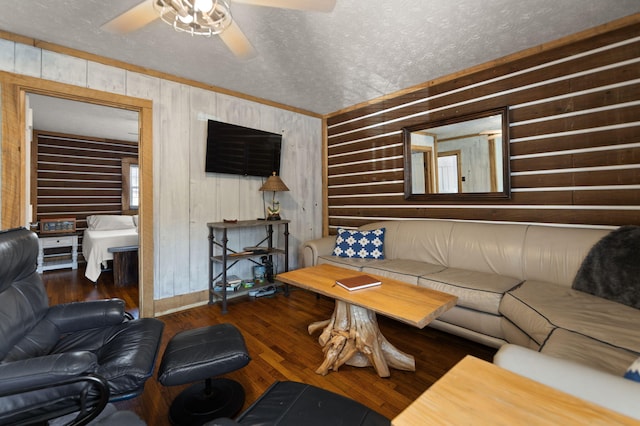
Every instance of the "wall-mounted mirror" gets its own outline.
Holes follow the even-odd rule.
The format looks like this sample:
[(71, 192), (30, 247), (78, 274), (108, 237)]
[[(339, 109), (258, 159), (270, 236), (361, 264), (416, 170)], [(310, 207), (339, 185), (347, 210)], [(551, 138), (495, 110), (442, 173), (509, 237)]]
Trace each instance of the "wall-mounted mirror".
[(405, 179), (405, 198), (412, 200), (472, 200), (488, 198), (510, 198), (509, 149), (507, 107), (440, 121), (429, 122), (414, 126), (403, 128)]

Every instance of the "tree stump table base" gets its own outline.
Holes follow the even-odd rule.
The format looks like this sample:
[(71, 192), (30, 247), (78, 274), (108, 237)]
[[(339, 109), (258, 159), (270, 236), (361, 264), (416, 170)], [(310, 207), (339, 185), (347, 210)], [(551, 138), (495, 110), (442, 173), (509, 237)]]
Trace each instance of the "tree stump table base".
[(325, 360), (315, 372), (322, 375), (328, 374), (330, 370), (336, 371), (344, 364), (359, 367), (373, 366), (380, 377), (390, 377), (389, 367), (407, 371), (415, 371), (415, 358), (397, 349), (384, 337), (379, 329), (375, 312), (368, 309), (339, 300), (335, 300), (335, 309), (330, 319), (313, 323), (308, 326), (308, 333), (312, 334), (323, 328), (318, 340), (323, 349)]

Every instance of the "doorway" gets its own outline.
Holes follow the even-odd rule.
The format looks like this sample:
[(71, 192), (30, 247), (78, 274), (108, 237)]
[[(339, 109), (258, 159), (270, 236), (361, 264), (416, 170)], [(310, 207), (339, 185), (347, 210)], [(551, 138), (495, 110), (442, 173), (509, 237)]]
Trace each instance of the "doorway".
[[(116, 256), (94, 238), (102, 238), (97, 230), (87, 231), (89, 218), (97, 216), (131, 216), (130, 224), (133, 229), (138, 212), (138, 192), (131, 189), (138, 189), (137, 172), (134, 181), (131, 175), (134, 163), (137, 171), (139, 144), (139, 114), (134, 111), (31, 93), (27, 93), (28, 108), (26, 115), (32, 117), (33, 137), (31, 148), (31, 183), (28, 216), (33, 217), (34, 228), (44, 220), (62, 217), (75, 219), (75, 233), (78, 237), (78, 257), (87, 263), (85, 278), (95, 284), (105, 283), (106, 261)], [(110, 244), (118, 247), (132, 244), (139, 245), (136, 236), (129, 228), (120, 238), (109, 231)], [(129, 274), (128, 285), (138, 286), (136, 269)], [(50, 248), (44, 257), (54, 259), (60, 254)], [(137, 265), (137, 251), (128, 255), (136, 261), (132, 265)]]
[(460, 154), (459, 150), (443, 152), (438, 154), (438, 193), (458, 193), (462, 192), (462, 182)]
[(25, 108), (27, 93), (31, 93), (78, 101), (94, 105), (102, 105), (137, 112), (139, 119), (139, 140), (140, 202), (138, 227), (139, 233), (139, 302), (140, 316), (147, 317), (154, 316), (153, 295), (153, 261), (153, 194), (152, 101), (88, 89), (50, 81), (2, 72), (0, 77), (2, 104), (2, 228), (22, 226), (27, 216), (26, 168), (26, 142), (23, 130), (26, 119)]

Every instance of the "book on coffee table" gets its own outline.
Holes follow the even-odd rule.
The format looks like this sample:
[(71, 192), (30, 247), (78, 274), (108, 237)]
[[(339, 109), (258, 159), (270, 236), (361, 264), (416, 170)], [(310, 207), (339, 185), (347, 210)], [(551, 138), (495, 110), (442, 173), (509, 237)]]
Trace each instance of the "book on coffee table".
[(381, 285), (381, 281), (367, 275), (357, 275), (359, 276), (350, 277), (338, 280), (336, 280), (336, 284), (350, 291), (362, 289)]

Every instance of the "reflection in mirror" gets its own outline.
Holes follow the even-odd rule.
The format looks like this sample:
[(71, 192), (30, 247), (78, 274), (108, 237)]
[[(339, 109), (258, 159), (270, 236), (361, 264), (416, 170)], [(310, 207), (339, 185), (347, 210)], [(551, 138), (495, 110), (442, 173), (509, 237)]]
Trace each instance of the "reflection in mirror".
[(448, 120), (423, 124), (403, 129), (405, 153), (405, 199), (451, 199), (508, 198), (510, 193), (509, 176), (508, 129), (506, 108), (502, 108)]

